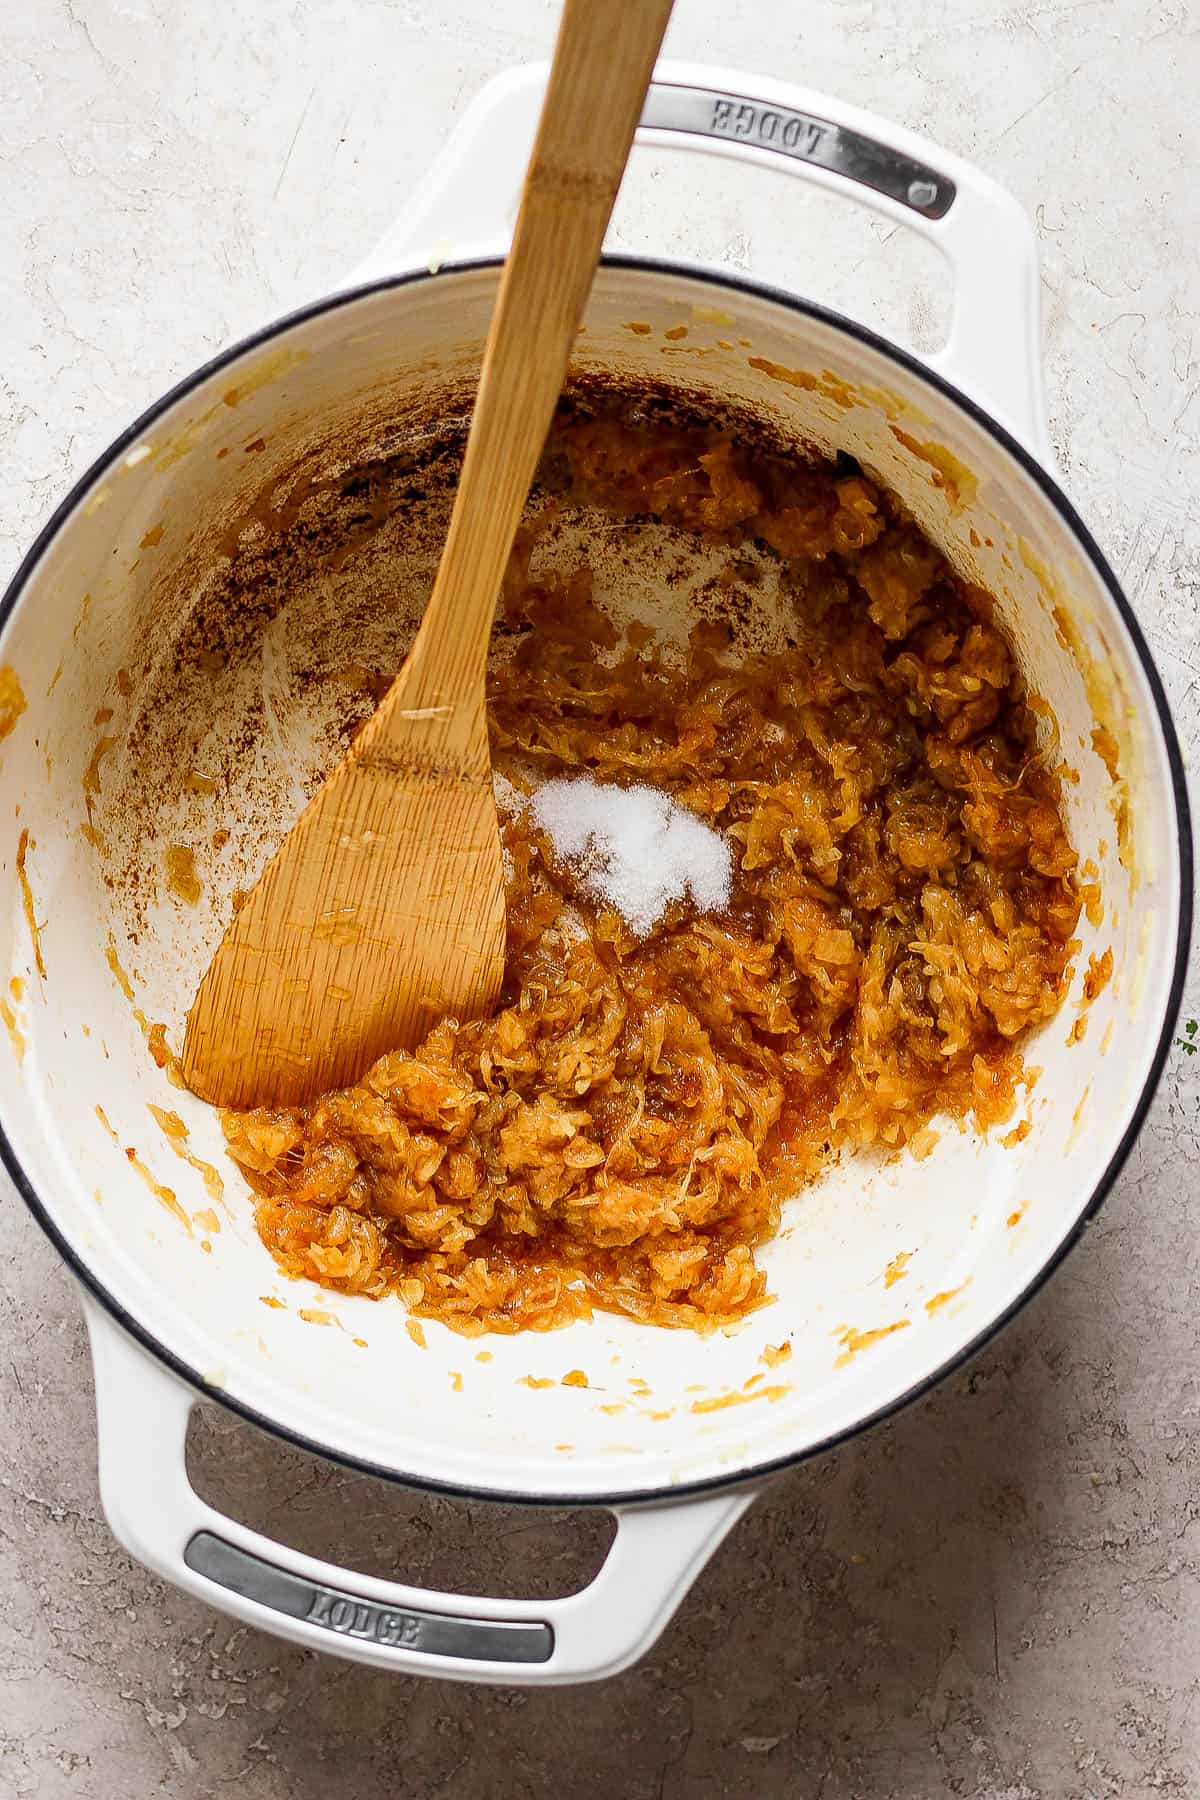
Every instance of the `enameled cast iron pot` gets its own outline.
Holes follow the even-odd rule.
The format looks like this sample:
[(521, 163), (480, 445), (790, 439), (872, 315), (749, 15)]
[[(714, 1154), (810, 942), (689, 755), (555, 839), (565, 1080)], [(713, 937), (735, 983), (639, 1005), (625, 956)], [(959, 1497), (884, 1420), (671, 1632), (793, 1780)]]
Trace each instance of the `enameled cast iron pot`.
[[(478, 360), (545, 74), (528, 68), (496, 81), (471, 108), (409, 212), (354, 284), (227, 351), (154, 405), (95, 465), (46, 526), (2, 602), (0, 660), (18, 673), (29, 707), (0, 754), (0, 814), (9, 891), (4, 950), (17, 983), (14, 1053), (0, 1055), (3, 1156), (12, 1179), (81, 1282), (95, 1361), (103, 1502), (117, 1537), (149, 1566), (235, 1616), (301, 1643), (397, 1670), (495, 1682), (560, 1683), (610, 1675), (647, 1649), (713, 1550), (773, 1473), (857, 1431), (928, 1388), (1008, 1319), (1058, 1262), (1101, 1202), (1135, 1137), (1160, 1072), (1177, 1005), (1191, 918), (1190, 838), (1179, 752), (1158, 676), (1127, 599), (1053, 475), (1039, 380), (1036, 253), (1028, 220), (991, 180), (915, 136), (816, 95), (726, 71), (662, 65), (647, 102), (640, 142), (737, 157), (861, 201), (944, 251), (954, 286), (949, 348), (927, 363), (795, 295), (662, 260), (608, 259), (599, 272), (579, 350), (579, 368), (634, 382), (667, 370), (698, 405), (746, 407), (797, 442), (852, 454), (894, 489), (960, 570), (994, 592), (1030, 683), (1057, 715), (1072, 841), (1099, 869), (1105, 916), (1083, 932), (1072, 996), (1028, 1052), (1042, 1072), (1029, 1104), (1030, 1134), (1011, 1147), (948, 1130), (929, 1158), (873, 1167), (854, 1159), (800, 1199), (765, 1258), (776, 1303), (733, 1332), (704, 1340), (602, 1316), (559, 1333), (488, 1340), (492, 1361), (435, 1324), (414, 1344), (402, 1308), (288, 1287), (282, 1309), (259, 1302), (280, 1286), (242, 1198), (204, 1252), (126, 1157), (131, 1144), (192, 1216), (212, 1204), (197, 1170), (171, 1157), (146, 1104), (179, 1111), (199, 1159), (223, 1162), (216, 1119), (154, 1066), (113, 962), (132, 971), (137, 1005), (176, 1034), (207, 953), (185, 942), (175, 907), (132, 944), (83, 827), (100, 709), (112, 708), (106, 782), (136, 712), (145, 648), (171, 639), (190, 522), (247, 504), (301, 443), (411, 411), (441, 381), (469, 382)], [(426, 1592), (347, 1572), (274, 1543), (201, 1503), (184, 1472), (186, 1420), (199, 1399), (216, 1400), (301, 1446), (380, 1476), (478, 1499), (606, 1506), (619, 1520), (610, 1556), (592, 1586), (570, 1598), (531, 1604)], [(1111, 947), (1115, 966), (1079, 1042), (1068, 1045), (1088, 958)], [(17, 869), (21, 832), (47, 974), (37, 975)], [(767, 1343), (792, 1352), (765, 1376), (774, 1397), (744, 1397)], [(684, 322), (696, 356), (663, 358), (663, 332)], [(911, 1252), (906, 1279), (886, 1286), (884, 1268), (899, 1250)], [(318, 1331), (300, 1310), (326, 1307), (343, 1325)], [(560, 1385), (570, 1369), (586, 1371), (590, 1387)]]

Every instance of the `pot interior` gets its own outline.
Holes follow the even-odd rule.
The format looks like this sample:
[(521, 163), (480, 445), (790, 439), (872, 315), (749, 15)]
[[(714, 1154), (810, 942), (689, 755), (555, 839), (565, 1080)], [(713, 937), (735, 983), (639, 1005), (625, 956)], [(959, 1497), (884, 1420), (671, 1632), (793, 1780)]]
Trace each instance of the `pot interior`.
[[(636, 1493), (735, 1473), (818, 1445), (924, 1382), (1022, 1296), (1078, 1223), (1132, 1119), (1150, 1071), (1170, 992), (1179, 915), (1178, 822), (1163, 734), (1146, 671), (1101, 575), (1046, 489), (970, 412), (880, 347), (769, 296), (664, 268), (608, 264), (600, 273), (579, 345), (575, 379), (671, 393), (689, 408), (825, 454), (844, 449), (899, 495), (960, 572), (993, 593), (1030, 685), (1055, 714), (1070, 836), (1101, 882), (1103, 917), (1082, 926), (1072, 995), (1025, 1053), (1042, 1072), (1023, 1112), (1029, 1135), (1008, 1147), (948, 1127), (927, 1160), (846, 1161), (788, 1205), (781, 1235), (761, 1253), (775, 1301), (733, 1330), (702, 1339), (603, 1315), (553, 1334), (467, 1340), (426, 1321), (419, 1346), (399, 1302), (345, 1298), (281, 1279), (255, 1232), (249, 1198), (209, 1109), (171, 1084), (146, 1041), (157, 1023), (177, 1049), (188, 1004), (231, 911), (372, 702), (362, 670), (397, 668), (436, 569), (453, 472), (438, 446), (466, 418), (497, 277), (493, 268), (446, 271), (331, 304), (221, 363), (143, 425), (73, 505), (35, 560), (4, 619), (0, 661), (17, 676), (28, 706), (0, 754), (7, 1041), (0, 1042), (0, 1110), (15, 1158), (57, 1228), (108, 1295), (203, 1382), (331, 1452), (430, 1481), (526, 1496)], [(670, 630), (686, 630), (715, 556), (687, 540), (696, 579), (668, 592), (658, 575), (679, 547), (666, 528), (639, 530), (637, 548), (584, 531), (601, 598)], [(1112, 948), (1114, 977), (1086, 1010), (1081, 991), (1089, 956)], [(167, 870), (170, 850), (191, 848), (201, 891), (193, 904)], [(538, 553), (571, 567), (587, 520), (566, 526)], [(768, 580), (748, 638), (777, 631)], [(306, 548), (304, 579), (277, 558), (281, 539)], [(182, 1147), (152, 1108), (187, 1125)], [(884, 1273), (899, 1251), (910, 1255), (903, 1281)], [(763, 1352), (788, 1342), (791, 1357), (768, 1367)]]

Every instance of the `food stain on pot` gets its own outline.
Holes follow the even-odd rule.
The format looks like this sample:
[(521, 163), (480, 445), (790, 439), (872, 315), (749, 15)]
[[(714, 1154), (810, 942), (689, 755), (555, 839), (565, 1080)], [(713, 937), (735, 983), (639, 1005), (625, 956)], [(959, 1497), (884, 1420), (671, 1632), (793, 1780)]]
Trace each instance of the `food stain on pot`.
[(28, 828), (23, 828), (19, 837), (16, 861), (16, 869), (22, 896), (23, 911), (29, 930), (37, 971), (42, 980), (46, 979), (46, 970), (41, 947), (41, 928), (37, 923), (33, 895), (27, 871), (27, 859), (29, 851), (36, 848), (36, 842), (30, 835)]
[[(129, 1145), (124, 1151), (126, 1158), (163, 1206), (183, 1225), (189, 1236), (193, 1236), (192, 1223), (173, 1190), (157, 1180), (153, 1173), (139, 1157), (135, 1148)], [(119, 1136), (101, 1105), (96, 1104), (94, 1109), (96, 1116), (114, 1144), (120, 1146)], [(208, 1229), (219, 1229), (219, 1221), (215, 1224)]]
[(694, 322), (730, 328), (736, 325), (736, 317), (727, 310), (699, 303), (692, 303), (690, 310), (691, 317)]
[(931, 1317), (960, 1295), (970, 1283), (971, 1278), (970, 1277), (958, 1286), (950, 1290), (940, 1292), (924, 1302), (926, 1312)]
[(166, 852), (166, 866), (168, 887), (172, 893), (189, 905), (197, 905), (202, 893), (202, 884), (196, 872), (194, 851), (183, 844), (170, 844)]
[(688, 1410), (693, 1414), (705, 1414), (764, 1399), (773, 1404), (792, 1391), (791, 1384), (779, 1384), (760, 1388), (752, 1392), (733, 1391), (693, 1401)]
[(218, 400), (188, 421), (175, 433), (152, 451), (156, 470), (165, 471), (184, 459), (202, 442), (210, 425), (228, 409), (235, 409), (246, 398), (309, 358), (311, 351), (293, 348), (279, 348), (261, 357), (240, 374), (236, 384), (226, 389)]
[(26, 1043), (14, 1011), (7, 1000), (0, 999), (0, 1016), (7, 1030), (18, 1066), (23, 1063), (26, 1047)]
[(957, 512), (974, 501), (978, 491), (978, 478), (946, 447), (935, 441), (920, 441), (894, 422), (889, 422), (889, 429), (892, 435), (913, 457), (929, 466), (932, 472), (930, 483), (944, 492), (952, 509)]
[(885, 1326), (863, 1331), (845, 1325), (837, 1327), (835, 1333), (843, 1347), (840, 1355), (835, 1359), (834, 1368), (847, 1366), (854, 1356), (892, 1334), (909, 1326), (912, 1320), (903, 1317)]
[(120, 962), (115, 943), (110, 933), (105, 952), (106, 960), (124, 996), (131, 1002), (135, 999), (133, 987), (127, 974)]
[(1066, 1039), (1066, 1046), (1070, 1047), (1082, 1041), (1086, 1034), (1089, 1018), (1089, 1010), (1100, 994), (1112, 979), (1114, 964), (1113, 951), (1111, 945), (1101, 954), (1090, 953), (1083, 979), (1077, 1014)]
[(161, 1022), (151, 1022), (138, 1006), (132, 1008), (134, 1020), (142, 1032), (153, 1061), (165, 1074), (171, 1085), (186, 1092), (178, 1057), (171, 1051), (166, 1041), (166, 1026)]
[[(133, 1004), (132, 1011), (135, 1021), (142, 1032), (156, 1066), (164, 1070), (171, 1085), (182, 1089), (184, 1085), (177, 1058), (166, 1042), (166, 1026), (161, 1022), (151, 1022), (141, 1008)], [(110, 933), (105, 952), (107, 962), (125, 998), (131, 1002), (135, 1001), (135, 993), (130, 978), (120, 962), (116, 946)]]
[(1072, 1126), (1064, 1147), (1064, 1154), (1069, 1154), (1075, 1147), (1083, 1132), (1086, 1105), (1091, 1093), (1091, 1087), (1090, 1082), (1083, 1090), (1072, 1116)]
[(908, 1265), (913, 1253), (900, 1251), (895, 1255), (884, 1271), (884, 1282), (885, 1288), (889, 1288), (905, 1277)]
[(891, 420), (904, 417), (922, 424), (929, 424), (928, 416), (912, 402), (903, 399), (893, 391), (886, 388), (864, 383), (859, 385), (858, 392), (861, 398), (875, 405)]
[[(787, 385), (822, 394), (844, 411), (865, 403), (877, 407), (890, 422), (903, 417), (921, 424), (929, 424), (928, 417), (919, 407), (888, 389), (865, 383), (851, 385), (829, 370), (823, 370), (819, 376), (810, 371), (794, 369), (761, 357), (747, 358), (748, 365), (765, 373), (772, 379)], [(744, 337), (737, 340), (742, 347), (751, 348), (751, 341)]]
[[(1035, 579), (1053, 624), (1060, 647), (1069, 652), (1082, 678), (1088, 705), (1095, 721), (1090, 734), (1091, 747), (1106, 767), (1111, 785), (1110, 807), (1116, 828), (1118, 859), (1127, 872), (1131, 896), (1136, 890), (1139, 879), (1132, 838), (1131, 799), (1128, 771), (1133, 759), (1131, 724), (1137, 713), (1124, 687), (1111, 648), (1101, 635), (1102, 654), (1097, 657), (1086, 643), (1059, 578), (1024, 536), (1016, 543), (1023, 563)], [(1106, 855), (1107, 845), (1101, 844), (1100, 855)]]
[(192, 1235), (191, 1220), (179, 1201), (176, 1192), (158, 1180), (151, 1169), (144, 1163), (133, 1146), (126, 1146), (124, 1153), (128, 1161), (166, 1210), (182, 1224), (188, 1235)]
[(1112, 978), (1114, 964), (1113, 951), (1110, 945), (1100, 956), (1089, 954), (1088, 962), (1084, 982), (1084, 999), (1090, 1005)]
[(271, 1354), (270, 1348), (260, 1332), (247, 1328), (240, 1328), (231, 1335), (236, 1340), (252, 1343), (264, 1358), (269, 1358)]
[[(1095, 861), (1089, 857), (1080, 865), (1078, 891), (1084, 906), (1084, 912), (1089, 924), (1098, 929), (1103, 922), (1104, 908), (1099, 880), (1099, 871)], [(1099, 850), (1102, 857), (1106, 852), (1106, 846), (1102, 843)]]
[[(159, 1126), (175, 1154), (199, 1174), (210, 1199), (224, 1210), (227, 1217), (232, 1219), (233, 1215), (225, 1199), (223, 1179), (216, 1167), (195, 1155), (188, 1146), (189, 1129), (178, 1113), (147, 1102), (149, 1112)], [(210, 1229), (219, 1230), (219, 1222)]]
[(101, 793), (100, 765), (103, 760), (112, 750), (118, 741), (116, 734), (100, 736), (95, 745), (90, 760), (82, 778), (82, 782), (89, 818), (91, 819), (95, 797)]
[(10, 735), (26, 708), (26, 700), (20, 681), (14, 669), (8, 665), (1, 665), (0, 670), (0, 741)]
[(277, 349), (262, 357), (239, 375), (237, 383), (224, 391), (221, 398), (225, 408), (236, 408), (241, 402), (279, 377), (307, 361), (311, 353), (307, 350), (287, 347)]
[(746, 359), (749, 366), (767, 375), (771, 380), (806, 391), (819, 393), (832, 400), (836, 405), (847, 411), (856, 404), (857, 396), (854, 390), (830, 371), (815, 372), (789, 367), (766, 358), (753, 356)]

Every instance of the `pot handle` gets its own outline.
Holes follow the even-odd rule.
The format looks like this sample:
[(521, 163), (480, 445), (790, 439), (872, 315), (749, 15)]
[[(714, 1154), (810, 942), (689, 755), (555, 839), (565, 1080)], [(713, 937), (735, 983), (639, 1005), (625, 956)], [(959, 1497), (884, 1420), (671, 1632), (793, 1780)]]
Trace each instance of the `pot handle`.
[[(663, 149), (679, 148), (734, 158), (798, 176), (811, 184), (857, 199), (896, 224), (908, 226), (938, 248), (949, 262), (954, 286), (951, 332), (945, 349), (922, 360), (979, 401), (1015, 435), (1043, 454), (1048, 451), (1039, 338), (1039, 275), (1036, 242), (1029, 216), (1009, 192), (968, 162), (897, 126), (824, 95), (768, 79), (700, 65), (659, 63), (635, 142)], [(354, 286), (441, 262), (502, 254), (507, 249), (545, 85), (547, 65), (517, 68), (492, 81), (471, 104), (409, 204), (348, 284)]]
[(654, 1505), (612, 1507), (618, 1529), (605, 1563), (590, 1585), (574, 1595), (542, 1602), (500, 1600), (434, 1592), (357, 1574), (277, 1544), (208, 1506), (193, 1490), (186, 1471), (185, 1434), (198, 1394), (133, 1341), (89, 1295), (84, 1300), (95, 1374), (101, 1499), (113, 1533), (134, 1557), (170, 1581), (245, 1622), (311, 1649), (326, 1651), (396, 1672), (506, 1685), (560, 1685), (608, 1677), (634, 1662), (654, 1643), (704, 1564), (757, 1495), (749, 1488)]

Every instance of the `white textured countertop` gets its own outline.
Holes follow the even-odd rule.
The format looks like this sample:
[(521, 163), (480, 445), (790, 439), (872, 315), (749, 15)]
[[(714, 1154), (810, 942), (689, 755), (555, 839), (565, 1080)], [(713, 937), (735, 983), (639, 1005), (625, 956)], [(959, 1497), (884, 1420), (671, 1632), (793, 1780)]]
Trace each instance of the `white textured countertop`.
[[(116, 1549), (97, 1506), (89, 1362), (72, 1281), (23, 1209), (4, 1199), (6, 1270), (0, 1304), (0, 1797), (291, 1800), (575, 1795), (580, 1800), (826, 1799), (1108, 1800), (1109, 1795), (1200, 1794), (1199, 1059), (1176, 1049), (1141, 1142), (1087, 1238), (1018, 1322), (942, 1388), (886, 1426), (780, 1481), (724, 1547), (645, 1664), (605, 1686), (547, 1697), (413, 1683), (303, 1654), (234, 1625), (153, 1579)], [(548, 53), (556, 9), (544, 0), (261, 0), (254, 7), (211, 8), (195, 0), (35, 0), (0, 19), (0, 572), (9, 571), (69, 484), (140, 409), (214, 350), (347, 270), (381, 233), (471, 95), (499, 68)], [(1187, 0), (985, 0), (733, 5), (679, 0), (668, 53), (799, 80), (921, 129), (1003, 180), (1036, 216), (1043, 258), (1044, 342), (1053, 436), (1068, 486), (1122, 578), (1146, 630), (1193, 756), (1200, 724), (1200, 198), (1200, 33)], [(566, 1590), (599, 1555), (599, 1521), (488, 1510), (408, 1495), (322, 1465), (217, 1416), (196, 1432), (196, 1466), (209, 1495), (310, 1550), (339, 1548), (350, 1565), (521, 1594)], [(752, 269), (927, 345), (944, 308), (936, 263), (863, 215), (758, 175), (696, 161), (636, 167), (614, 241)]]

